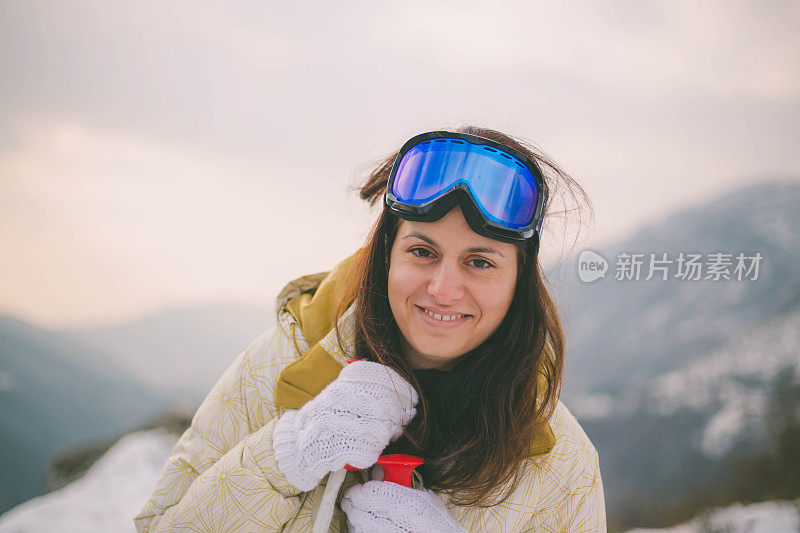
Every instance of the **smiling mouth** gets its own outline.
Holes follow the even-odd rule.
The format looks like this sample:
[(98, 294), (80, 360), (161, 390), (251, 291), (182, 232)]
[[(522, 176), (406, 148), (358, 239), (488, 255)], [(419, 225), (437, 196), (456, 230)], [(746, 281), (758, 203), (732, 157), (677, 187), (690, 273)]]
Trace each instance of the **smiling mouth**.
[(443, 322), (447, 322), (457, 320), (461, 318), (467, 317), (472, 315), (464, 314), (456, 314), (444, 315), (433, 312), (427, 309), (420, 306), (416, 306), (424, 312), (429, 316), (435, 319)]

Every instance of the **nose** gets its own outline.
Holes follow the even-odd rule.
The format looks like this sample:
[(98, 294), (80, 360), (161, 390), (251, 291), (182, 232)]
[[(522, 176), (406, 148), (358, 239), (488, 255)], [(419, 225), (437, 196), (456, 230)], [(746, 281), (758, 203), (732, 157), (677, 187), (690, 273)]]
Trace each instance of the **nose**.
[(445, 261), (440, 261), (434, 268), (428, 284), (428, 293), (439, 303), (446, 305), (460, 300), (463, 296), (465, 291), (462, 276), (463, 274), (458, 265)]

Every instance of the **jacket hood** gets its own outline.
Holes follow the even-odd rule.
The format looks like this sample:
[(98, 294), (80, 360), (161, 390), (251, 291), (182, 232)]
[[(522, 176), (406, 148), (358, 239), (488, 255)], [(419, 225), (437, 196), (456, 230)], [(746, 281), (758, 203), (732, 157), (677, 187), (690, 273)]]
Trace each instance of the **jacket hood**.
[[(276, 300), (276, 312), (289, 312), (299, 327), (310, 348), (304, 355), (283, 369), (276, 385), (275, 396), (275, 406), (287, 409), (298, 409), (320, 392), (337, 377), (342, 368), (342, 363), (331, 355), (323, 346), (321, 341), (333, 330), (337, 320), (336, 311), (354, 274), (361, 255), (366, 249), (362, 248), (338, 264), (330, 271), (303, 276), (288, 283), (279, 294)], [(537, 434), (532, 442), (530, 454), (531, 458), (546, 454), (555, 446), (556, 438), (549, 422)]]

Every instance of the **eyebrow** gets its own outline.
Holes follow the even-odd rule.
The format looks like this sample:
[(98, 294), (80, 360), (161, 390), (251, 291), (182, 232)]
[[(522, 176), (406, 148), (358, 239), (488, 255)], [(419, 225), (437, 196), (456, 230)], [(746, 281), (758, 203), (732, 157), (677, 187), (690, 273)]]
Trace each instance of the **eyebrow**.
[[(408, 234), (403, 237), (404, 239), (411, 238), (417, 238), (424, 241), (432, 246), (437, 247), (439, 246), (435, 241), (422, 233), (418, 231), (413, 232)], [(502, 257), (506, 257), (502, 253), (497, 250), (493, 248), (485, 247), (475, 247), (465, 250), (469, 253), (483, 253), (496, 254)]]

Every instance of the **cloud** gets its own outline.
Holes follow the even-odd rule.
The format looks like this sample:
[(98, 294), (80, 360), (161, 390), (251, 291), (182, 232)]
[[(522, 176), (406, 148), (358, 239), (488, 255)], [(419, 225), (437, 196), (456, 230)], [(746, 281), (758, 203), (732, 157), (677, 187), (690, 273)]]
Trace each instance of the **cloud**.
[[(0, 70), (11, 73), (0, 87), (0, 217), (6, 280), (0, 305), (46, 320), (76, 320), (151, 306), (163, 301), (226, 294), (262, 295), (295, 275), (328, 268), (361, 240), (372, 219), (345, 190), (359, 168), (399, 147), (409, 136), (430, 129), (476, 123), (526, 137), (543, 147), (587, 189), (598, 208), (598, 225), (587, 245), (611, 239), (675, 208), (766, 173), (797, 173), (800, 168), (800, 65), (797, 3), (716, 2), (508, 2), (491, 4), (469, 1), (455, 2), (270, 4), (38, 2), (7, 3), (0, 6)], [(558, 228), (544, 232), (558, 242)]]
[(0, 157), (0, 197), (17, 208), (0, 212), (0, 227), (5, 228), (0, 260), (5, 272), (0, 287), (3, 307), (41, 322), (66, 321), (74, 324), (101, 317), (119, 317), (167, 302), (231, 296), (267, 301), (290, 279), (312, 271), (325, 270), (357, 247), (370, 218), (369, 212), (346, 195), (345, 183), (327, 179), (313, 162), (305, 166), (257, 163), (231, 157), (189, 152), (162, 143), (121, 137), (72, 124), (37, 126), (38, 133), (22, 151)]
[(582, 80), (587, 85), (600, 85), (640, 99), (645, 92), (653, 98), (667, 98), (680, 94), (689, 94), (795, 100), (800, 92), (800, 59), (796, 53), (800, 40), (796, 29), (800, 14), (796, 3), (765, 4), (756, 2), (705, 2), (701, 4), (682, 2), (527, 2), (495, 4), (490, 7), (484, 2), (416, 2), (393, 5), (387, 19), (394, 22), (393, 26), (370, 25), (372, 39), (394, 49), (416, 57), (420, 62), (430, 61), (446, 72), (492, 75), (498, 71), (528, 71), (557, 74)]

